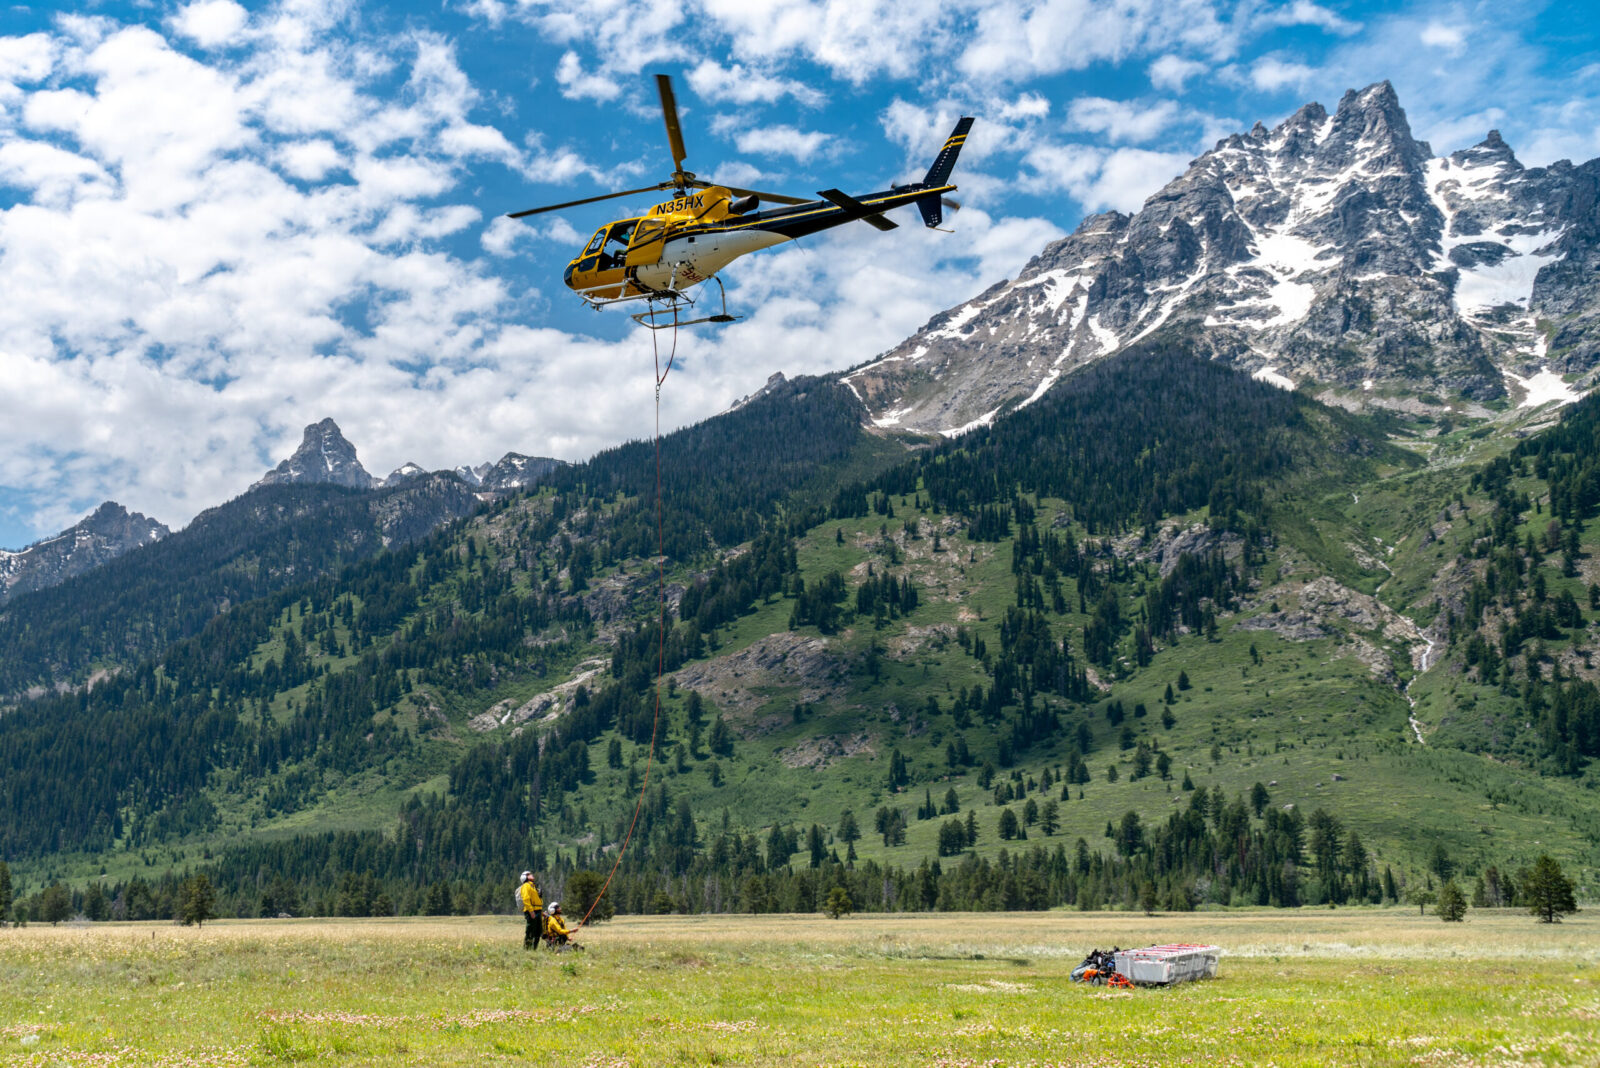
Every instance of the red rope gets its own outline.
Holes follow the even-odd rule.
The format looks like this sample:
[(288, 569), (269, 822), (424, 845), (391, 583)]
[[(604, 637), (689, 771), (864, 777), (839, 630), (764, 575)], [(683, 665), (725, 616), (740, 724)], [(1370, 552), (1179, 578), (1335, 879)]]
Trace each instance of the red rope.
[(664, 531), (661, 474), (660, 394), (662, 385), (672, 370), (675, 360), (678, 323), (678, 309), (673, 307), (672, 343), (665, 371), (661, 365), (655, 331), (651, 332), (655, 369), (655, 432), (654, 436), (656, 513), (658, 533), (658, 668), (654, 685), (654, 711), (650, 744), (645, 773), (631, 822), (612, 867), (601, 889), (579, 923), (578, 928), (584, 927), (606, 893), (630, 843), (645, 799), (652, 767), (661, 709), (661, 678), (664, 673), (664, 640), (665, 634)]

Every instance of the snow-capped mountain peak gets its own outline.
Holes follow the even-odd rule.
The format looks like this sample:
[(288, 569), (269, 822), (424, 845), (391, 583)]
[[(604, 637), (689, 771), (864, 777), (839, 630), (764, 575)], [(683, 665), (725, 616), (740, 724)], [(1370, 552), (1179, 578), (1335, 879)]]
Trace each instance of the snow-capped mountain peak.
[[(876, 425), (950, 434), (963, 432), (1038, 398), (1064, 374), (1158, 333), (1181, 332), (1191, 348), (1281, 386), (1309, 388), (1340, 404), (1392, 403), (1394, 393), (1437, 394), (1467, 404), (1511, 395), (1517, 402), (1575, 397), (1559, 375), (1590, 375), (1600, 361), (1600, 292), (1580, 265), (1597, 257), (1596, 189), (1600, 187), (1600, 162), (1526, 170), (1496, 132), (1478, 146), (1441, 158), (1413, 135), (1392, 85), (1382, 82), (1344, 94), (1335, 113), (1309, 103), (1271, 130), (1262, 125), (1224, 139), (1129, 216), (1114, 212), (1087, 217), (1073, 234), (1045, 248), (1014, 278), (931, 320), (916, 335), (844, 379), (868, 405)], [(1551, 312), (1559, 312), (1558, 338), (1549, 335)]]

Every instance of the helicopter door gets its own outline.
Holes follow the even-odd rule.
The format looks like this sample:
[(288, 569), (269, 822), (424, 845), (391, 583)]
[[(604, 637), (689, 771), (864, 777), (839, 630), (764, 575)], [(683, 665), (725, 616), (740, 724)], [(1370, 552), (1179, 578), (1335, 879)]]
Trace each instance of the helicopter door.
[(626, 265), (630, 267), (652, 265), (661, 262), (667, 230), (667, 222), (662, 219), (641, 219), (635, 228), (626, 255)]

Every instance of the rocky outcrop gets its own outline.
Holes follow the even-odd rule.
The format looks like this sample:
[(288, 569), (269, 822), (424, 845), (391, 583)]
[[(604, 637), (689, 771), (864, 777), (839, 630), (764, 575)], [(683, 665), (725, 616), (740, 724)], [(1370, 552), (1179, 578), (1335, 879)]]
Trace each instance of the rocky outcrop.
[(255, 486), (291, 483), (324, 483), (362, 489), (372, 488), (376, 481), (364, 468), (358, 460), (355, 447), (346, 439), (333, 419), (328, 418), (305, 428), (301, 444), (295, 452), (257, 482)]
[(1236, 562), (1242, 555), (1246, 544), (1244, 538), (1232, 532), (1215, 530), (1203, 523), (1195, 523), (1186, 528), (1173, 524), (1165, 524), (1148, 537), (1138, 531), (1112, 539), (1112, 550), (1118, 558), (1157, 563), (1161, 577), (1166, 578), (1184, 555), (1203, 557), (1220, 552), (1228, 562)]
[(744, 732), (759, 732), (767, 725), (756, 721), (756, 713), (773, 699), (773, 690), (794, 691), (794, 700), (809, 703), (839, 698), (848, 691), (848, 666), (832, 649), (828, 640), (787, 631), (768, 635), (739, 651), (685, 667), (672, 675), (678, 686), (699, 691), (704, 698), (728, 714)]

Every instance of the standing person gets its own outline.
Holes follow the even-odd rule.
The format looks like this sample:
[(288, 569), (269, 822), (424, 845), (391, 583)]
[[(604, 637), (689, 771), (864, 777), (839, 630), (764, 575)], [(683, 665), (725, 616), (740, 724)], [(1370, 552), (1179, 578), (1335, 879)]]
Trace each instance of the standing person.
[(517, 895), (526, 919), (524, 949), (536, 948), (544, 934), (544, 904), (535, 883), (532, 871), (524, 871), (521, 876), (521, 883), (518, 889)]

